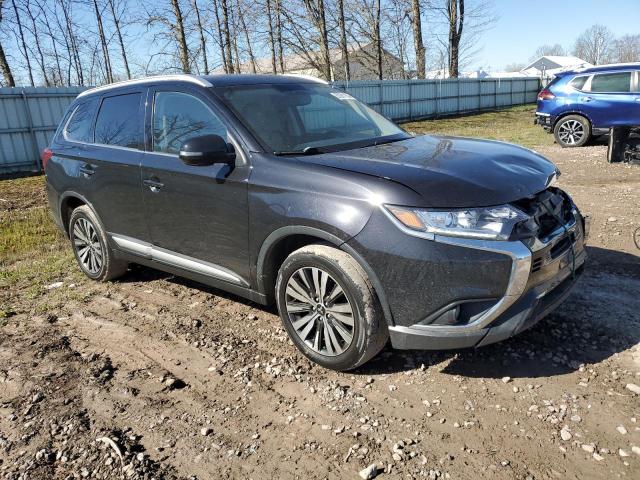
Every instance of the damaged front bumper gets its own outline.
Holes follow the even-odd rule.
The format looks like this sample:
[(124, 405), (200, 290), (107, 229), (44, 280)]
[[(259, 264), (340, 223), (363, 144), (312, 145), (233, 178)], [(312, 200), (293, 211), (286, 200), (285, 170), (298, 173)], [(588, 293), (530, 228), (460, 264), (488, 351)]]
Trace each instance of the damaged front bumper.
[(575, 208), (572, 220), (544, 239), (528, 246), (522, 241), (486, 241), (437, 236), (436, 241), (507, 255), (511, 260), (511, 272), (506, 292), (488, 309), (473, 317), (471, 321), (462, 325), (416, 324), (409, 326), (389, 326), (389, 332), (393, 347), (400, 349), (429, 349), (436, 350), (483, 346), (509, 338), (534, 325), (559, 305), (567, 297), (583, 270), (586, 258), (585, 241), (585, 228), (588, 224)]

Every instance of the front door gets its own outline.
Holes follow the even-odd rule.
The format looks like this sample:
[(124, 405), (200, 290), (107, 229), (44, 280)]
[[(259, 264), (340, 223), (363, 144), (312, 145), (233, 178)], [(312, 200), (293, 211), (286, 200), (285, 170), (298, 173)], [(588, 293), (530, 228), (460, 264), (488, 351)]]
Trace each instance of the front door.
[(185, 88), (156, 87), (148, 92), (147, 134), (149, 138), (142, 165), (143, 198), (147, 214), (147, 223), (153, 245), (160, 253), (159, 260), (235, 283), (247, 284), (249, 276), (248, 239), (248, 196), (247, 182), (250, 169), (238, 147), (235, 166), (220, 164), (205, 166), (190, 166), (183, 163), (178, 156), (180, 146), (191, 137), (216, 134), (230, 141), (229, 129), (211, 101), (198, 91)]
[(592, 120), (594, 127), (599, 128), (607, 128), (615, 126), (623, 126), (640, 125), (640, 101), (638, 101), (639, 93), (631, 91), (634, 77), (632, 71), (624, 71), (620, 72), (595, 74), (590, 83), (589, 92), (585, 92), (582, 99), (584, 109)]

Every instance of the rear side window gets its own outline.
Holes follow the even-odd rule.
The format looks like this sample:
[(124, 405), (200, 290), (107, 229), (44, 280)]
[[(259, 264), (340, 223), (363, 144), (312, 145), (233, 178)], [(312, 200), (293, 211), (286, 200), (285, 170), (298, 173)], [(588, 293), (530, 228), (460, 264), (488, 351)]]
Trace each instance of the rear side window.
[(92, 134), (93, 120), (98, 101), (96, 99), (92, 99), (78, 104), (72, 113), (65, 127), (63, 134), (65, 139), (78, 142), (93, 142)]
[(580, 76), (575, 78), (570, 82), (570, 86), (578, 90), (582, 90), (588, 78), (588, 76)]
[(631, 72), (619, 72), (621, 73), (599, 74), (594, 75), (591, 84), (590, 92), (615, 93), (621, 93), (630, 92), (631, 88)]
[(95, 143), (133, 148), (139, 149), (142, 143), (142, 124), (139, 106), (141, 97), (141, 93), (133, 93), (117, 96), (104, 98), (101, 105), (96, 121), (95, 130)]
[(197, 98), (189, 94), (177, 92), (156, 92), (155, 97), (155, 104), (153, 118), (153, 151), (175, 154), (179, 152), (181, 145), (189, 139), (194, 137), (213, 134), (220, 136), (225, 139), (227, 138), (227, 129), (220, 119), (207, 105)]

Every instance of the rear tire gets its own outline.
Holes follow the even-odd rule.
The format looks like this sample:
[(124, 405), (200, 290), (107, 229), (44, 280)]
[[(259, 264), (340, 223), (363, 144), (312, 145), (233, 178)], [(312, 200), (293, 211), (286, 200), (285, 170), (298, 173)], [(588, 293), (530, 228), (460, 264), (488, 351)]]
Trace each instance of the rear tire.
[(120, 277), (127, 271), (128, 263), (116, 258), (109, 246), (103, 226), (93, 211), (88, 206), (83, 205), (72, 211), (69, 223), (69, 236), (73, 252), (80, 268), (84, 274), (93, 280), (104, 282)]
[(341, 371), (353, 369), (373, 358), (386, 344), (388, 337), (387, 326), (379, 300), (365, 272), (355, 259), (345, 252), (326, 245), (310, 245), (296, 250), (287, 257), (280, 268), (276, 282), (276, 299), (283, 324), (294, 344), (310, 360), (326, 368)]
[(554, 127), (554, 136), (557, 143), (564, 148), (569, 148), (580, 147), (586, 144), (591, 137), (591, 126), (589, 121), (584, 117), (580, 115), (569, 115), (557, 121)]

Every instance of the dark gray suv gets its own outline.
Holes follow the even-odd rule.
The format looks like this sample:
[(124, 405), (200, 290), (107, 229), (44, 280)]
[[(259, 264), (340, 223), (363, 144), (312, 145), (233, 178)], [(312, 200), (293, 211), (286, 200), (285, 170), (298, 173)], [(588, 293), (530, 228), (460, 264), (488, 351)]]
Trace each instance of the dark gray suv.
[(532, 151), (505, 143), (450, 137), (412, 136), (344, 92), (319, 81), (292, 76), (242, 75), (200, 76), (177, 75), (124, 82), (85, 91), (72, 103), (44, 157), (50, 206), (57, 223), (69, 237), (80, 268), (92, 279), (106, 282), (124, 273), (131, 262), (150, 266), (231, 292), (262, 304), (276, 302), (285, 327), (296, 346), (313, 361), (338, 371), (355, 368), (376, 355), (390, 338), (393, 347), (403, 349), (446, 349), (486, 345), (510, 337), (533, 325), (565, 298), (585, 263), (585, 223), (570, 197), (552, 184), (559, 173), (553, 164)]

